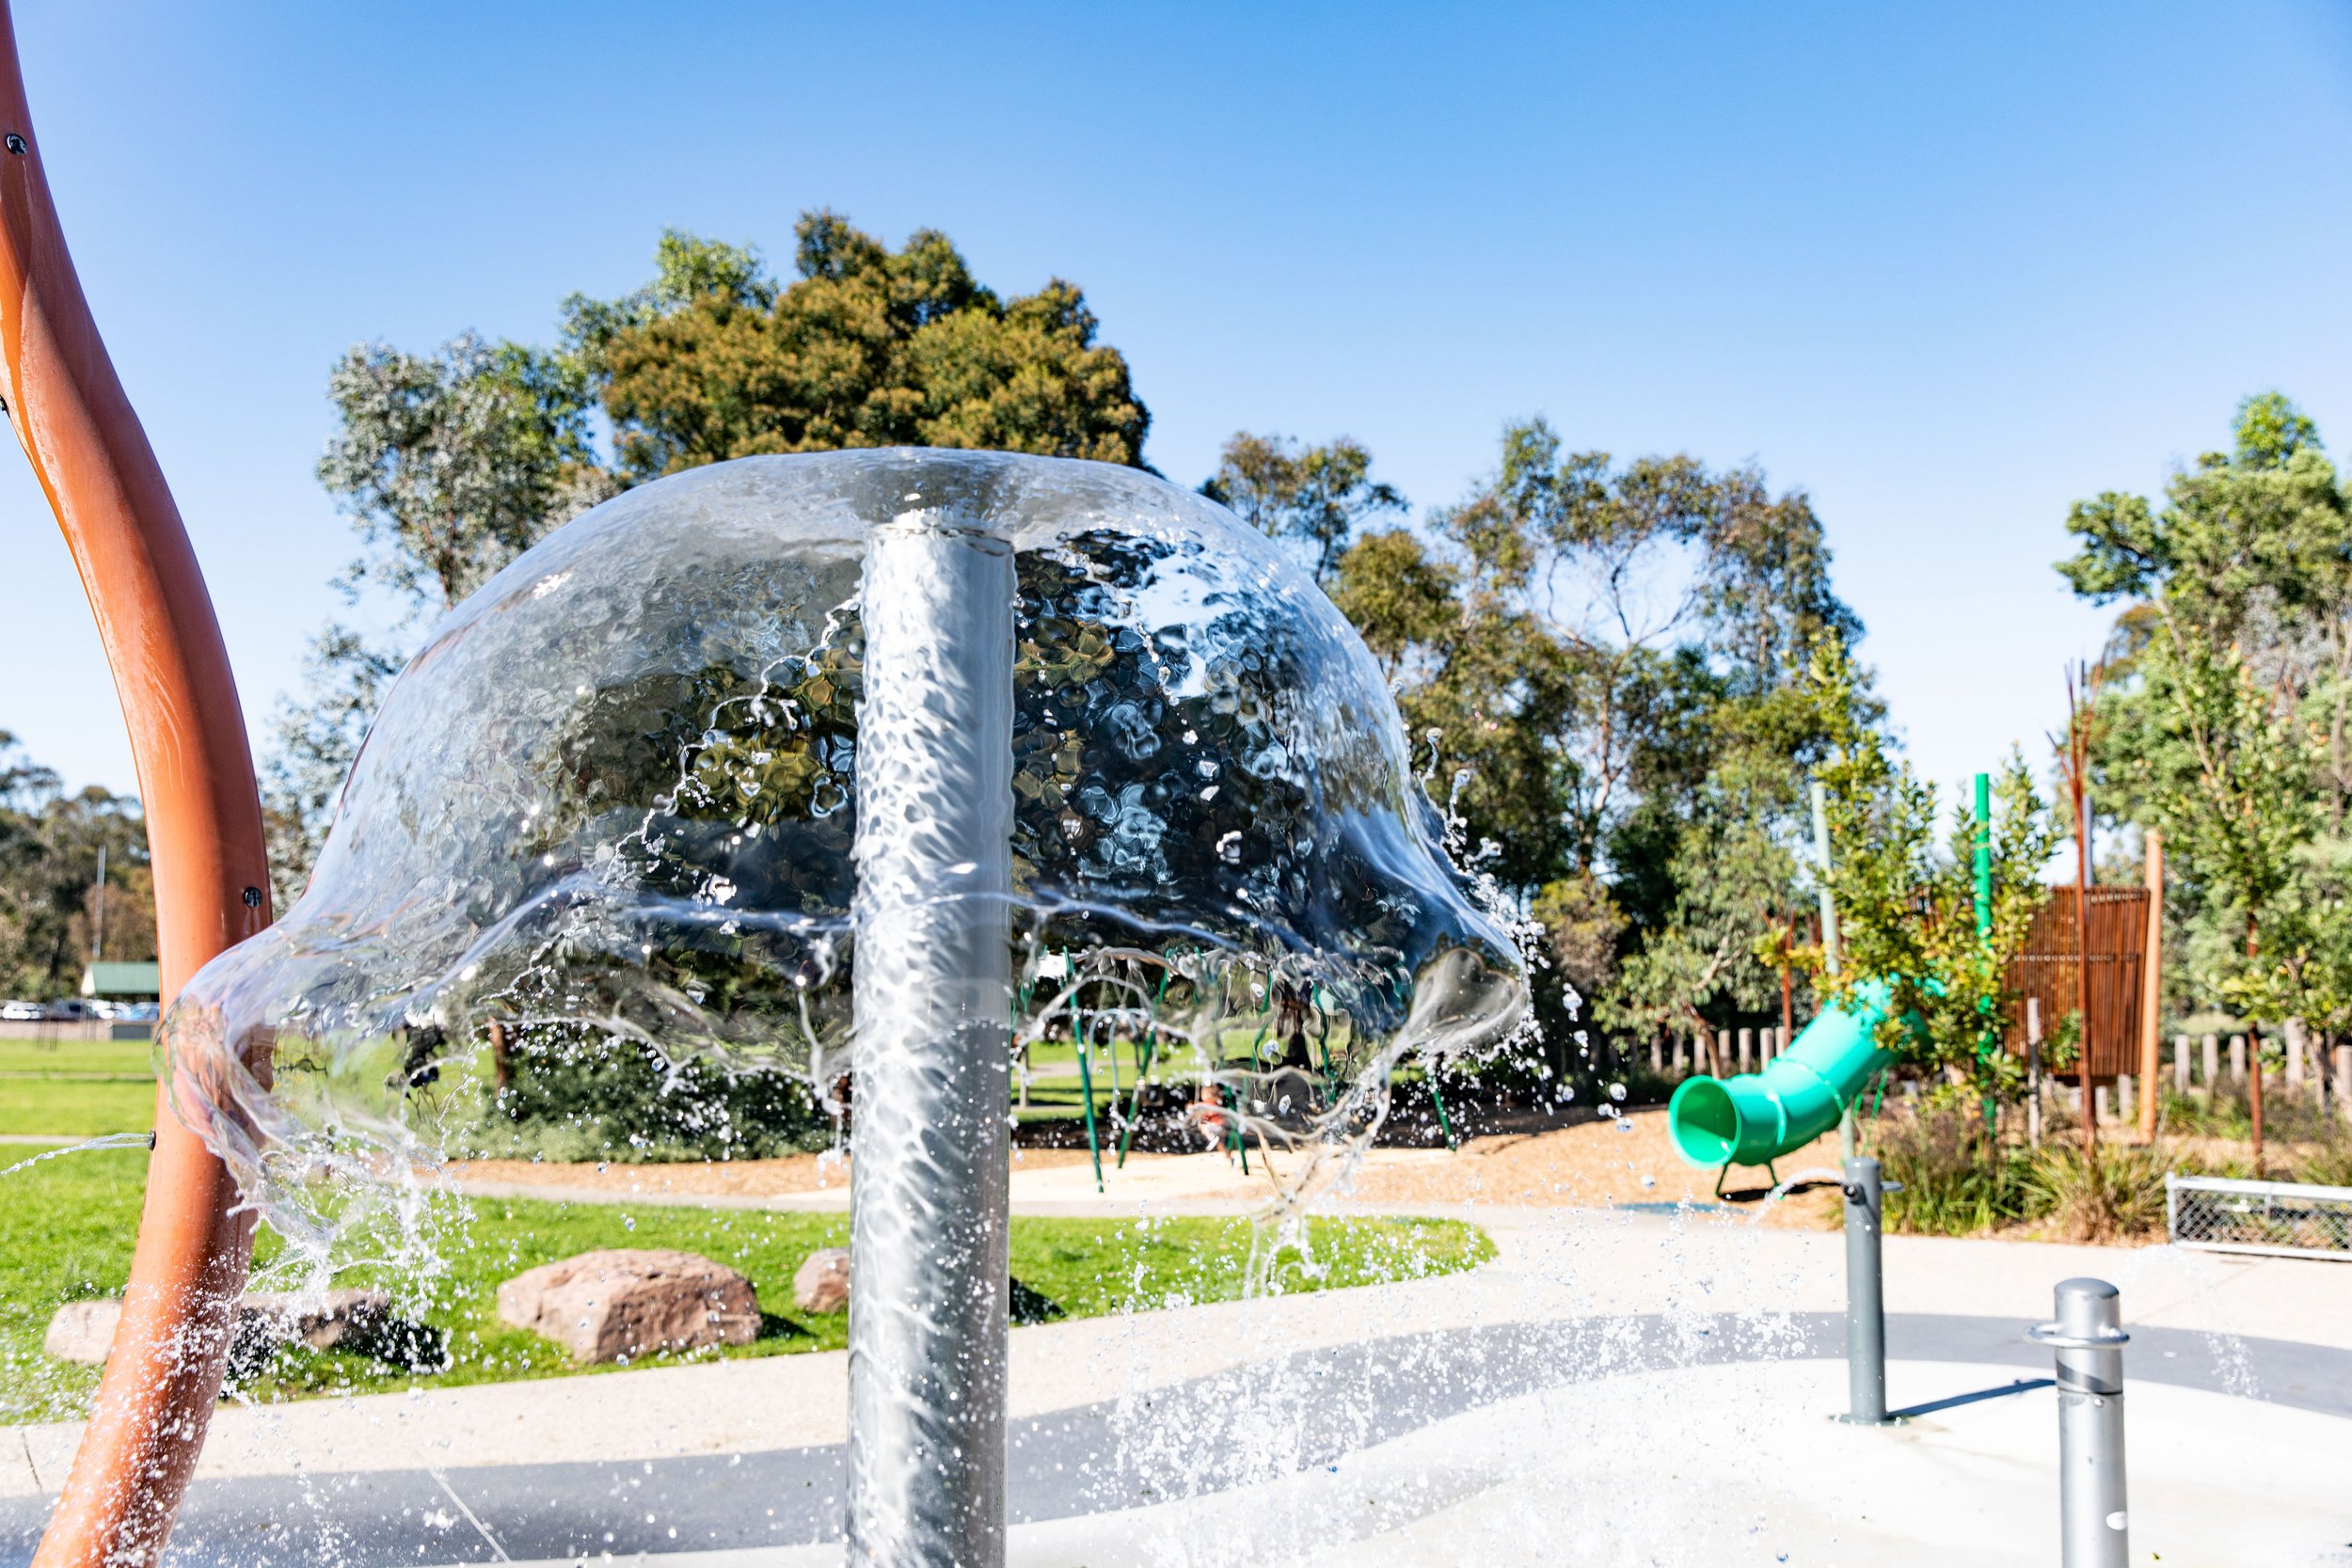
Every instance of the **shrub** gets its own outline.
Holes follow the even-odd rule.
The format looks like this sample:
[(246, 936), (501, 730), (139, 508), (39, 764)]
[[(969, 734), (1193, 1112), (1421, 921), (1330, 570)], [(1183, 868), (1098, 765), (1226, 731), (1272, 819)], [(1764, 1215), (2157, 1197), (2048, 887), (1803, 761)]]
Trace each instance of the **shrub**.
[(2327, 1139), (2317, 1149), (2304, 1157), (2296, 1166), (2292, 1180), (2313, 1184), (2352, 1187), (2352, 1135), (2339, 1132)]
[(509, 1081), (468, 1141), (469, 1153), (559, 1160), (655, 1161), (758, 1158), (824, 1148), (832, 1127), (802, 1081), (775, 1069), (731, 1071), (696, 1058), (671, 1063), (650, 1047), (629, 1038), (540, 1028), (524, 1032), (508, 1053)]
[(1934, 1235), (1961, 1235), (1981, 1230), (2022, 1217), (2022, 1198), (2010, 1159), (1995, 1150), (1989, 1155), (1980, 1120), (1962, 1106), (1928, 1104), (1916, 1112), (1883, 1120), (1876, 1147), (1884, 1180), (1901, 1186), (1884, 1199), (1884, 1219), (1890, 1229)]
[(2095, 1243), (2144, 1236), (2162, 1230), (2166, 1225), (2165, 1172), (2189, 1168), (2180, 1157), (2164, 1148), (2102, 1140), (2094, 1164), (2077, 1144), (2054, 1142), (2017, 1157), (2017, 1180), (2025, 1219), (2053, 1221), (2069, 1241)]

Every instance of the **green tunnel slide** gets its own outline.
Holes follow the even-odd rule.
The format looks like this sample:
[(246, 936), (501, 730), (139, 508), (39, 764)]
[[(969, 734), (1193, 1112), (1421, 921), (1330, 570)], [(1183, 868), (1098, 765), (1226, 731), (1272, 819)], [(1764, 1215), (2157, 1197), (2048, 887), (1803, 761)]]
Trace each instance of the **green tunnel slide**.
[(1836, 1126), (1844, 1111), (1895, 1057), (1877, 1043), (1875, 1035), (1891, 1001), (1890, 988), (1878, 981), (1863, 987), (1850, 1006), (1825, 1008), (1802, 1031), (1791, 1047), (1758, 1073), (1742, 1073), (1725, 1080), (1701, 1075), (1682, 1082), (1669, 1101), (1669, 1127), (1677, 1149), (1690, 1164), (1708, 1169), (1734, 1164), (1767, 1165)]

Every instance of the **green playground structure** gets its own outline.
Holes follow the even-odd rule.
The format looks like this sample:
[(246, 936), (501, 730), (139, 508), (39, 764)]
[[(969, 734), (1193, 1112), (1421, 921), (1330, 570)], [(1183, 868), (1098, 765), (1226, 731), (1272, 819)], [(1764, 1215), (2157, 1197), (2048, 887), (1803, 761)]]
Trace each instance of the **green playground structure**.
[(1669, 1128), (1677, 1152), (1694, 1166), (1727, 1169), (1732, 1164), (1766, 1166), (1836, 1126), (1846, 1109), (1859, 1099), (1873, 1077), (1895, 1059), (1874, 1037), (1890, 1004), (1891, 990), (1881, 981), (1863, 986), (1850, 1007), (1826, 1007), (1801, 1033), (1792, 1046), (1757, 1073), (1742, 1073), (1726, 1080), (1702, 1075), (1682, 1082), (1669, 1101)]
[[(1895, 1056), (1877, 1042), (1877, 1031), (1889, 1015), (1893, 988), (1881, 978), (1859, 985), (1849, 1005), (1825, 1006), (1787, 1051), (1756, 1073), (1741, 1073), (1727, 1080), (1703, 1075), (1685, 1080), (1673, 1093), (1668, 1107), (1670, 1133), (1677, 1152), (1691, 1164), (1727, 1173), (1732, 1164), (1762, 1165), (1778, 1180), (1773, 1163), (1834, 1128)], [(1993, 895), (1990, 774), (1979, 773), (1974, 780), (1974, 842), (1975, 915), (1979, 938), (1991, 940)], [(1815, 855), (1822, 875), (1820, 894), (1823, 957), (1833, 976), (1839, 964), (1837, 916), (1827, 880), (1830, 848), (1823, 786), (1817, 782), (1811, 788)], [(1999, 1050), (1998, 1031), (1988, 1026), (1982, 1050)], [(1940, 994), (1940, 982), (1930, 976), (1927, 987)], [(1915, 1033), (1924, 1027), (1915, 1016), (1910, 1022)]]

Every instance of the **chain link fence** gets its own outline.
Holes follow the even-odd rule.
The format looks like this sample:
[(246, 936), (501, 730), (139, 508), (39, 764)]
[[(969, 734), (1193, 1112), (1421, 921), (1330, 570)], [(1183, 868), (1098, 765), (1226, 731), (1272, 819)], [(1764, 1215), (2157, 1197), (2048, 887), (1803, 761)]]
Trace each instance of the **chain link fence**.
[(2166, 1175), (2169, 1232), (2173, 1244), (2210, 1250), (2282, 1256), (2331, 1258), (2352, 1261), (2352, 1188)]

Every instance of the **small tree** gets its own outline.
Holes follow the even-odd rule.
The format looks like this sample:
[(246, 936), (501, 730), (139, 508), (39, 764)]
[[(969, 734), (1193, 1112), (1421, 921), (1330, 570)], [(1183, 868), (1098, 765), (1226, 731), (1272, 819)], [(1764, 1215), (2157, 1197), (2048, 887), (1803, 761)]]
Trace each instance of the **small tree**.
[[(2062, 833), (2020, 755), (2013, 752), (1995, 777), (1991, 838), (1992, 887), (1990, 931), (1979, 932), (1974, 859), (1979, 831), (1966, 803), (1957, 805), (1942, 845), (1936, 835), (1937, 792), (1889, 754), (1879, 731), (1838, 718), (1851, 711), (1852, 668), (1842, 645), (1824, 641), (1816, 648), (1807, 682), (1833, 736), (1833, 750), (1817, 775), (1825, 785), (1831, 845), (1830, 886), (1837, 907), (1842, 950), (1839, 974), (1819, 981), (1841, 1006), (1857, 1004), (1862, 987), (1883, 984), (1891, 997), (1879, 1042), (1906, 1061), (1958, 1075), (1988, 1111), (1986, 1133), (1994, 1132), (1992, 1106), (2019, 1097), (2025, 1085), (2023, 1063), (2001, 1044), (2004, 1022), (2017, 999), (2008, 976), (2047, 892), (2040, 877)], [(1819, 950), (1804, 956), (1819, 970)]]
[[(2352, 857), (2345, 818), (2352, 802), (2352, 503), (2310, 420), (2275, 391), (2241, 403), (2230, 450), (2206, 452), (2170, 478), (2161, 503), (2116, 491), (2074, 505), (2066, 523), (2079, 548), (2058, 567), (2077, 594), (2098, 604), (2123, 600), (2108, 661), (2116, 676), (2101, 695), (2096, 764), (2109, 808), (2164, 832), (2202, 984), (2252, 1024), (2296, 1020), (2341, 1029), (2352, 993), (2352, 918), (2345, 912)], [(2251, 1089), (2257, 1166), (2261, 1164), (2261, 1035)]]
[[(2344, 989), (2311, 959), (2345, 951), (2344, 906), (2303, 877), (2307, 850), (2322, 827), (2322, 803), (2313, 783), (2323, 744), (2272, 692), (2258, 686), (2236, 648), (2217, 649), (2163, 626), (2137, 660), (2156, 745), (2112, 758), (2109, 767), (2124, 776), (2177, 863), (2231, 918), (2243, 940), (2207, 980), (2228, 1004), (2250, 1021), (2273, 1022), (2333, 1011), (2328, 994)], [(2262, 1041), (2256, 1033), (2250, 1085), (2255, 1169), (2263, 1163)]]

